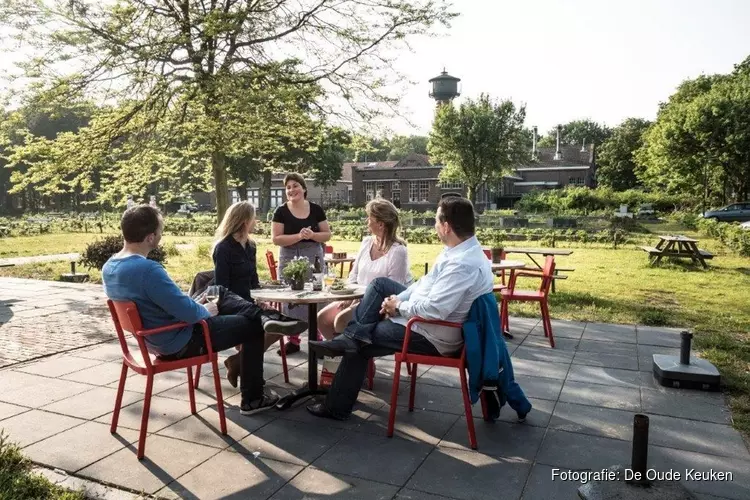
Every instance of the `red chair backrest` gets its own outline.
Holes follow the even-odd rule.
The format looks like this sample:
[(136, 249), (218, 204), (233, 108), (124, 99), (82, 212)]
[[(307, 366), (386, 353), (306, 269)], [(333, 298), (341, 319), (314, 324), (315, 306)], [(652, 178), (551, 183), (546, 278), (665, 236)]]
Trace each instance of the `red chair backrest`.
[(273, 252), (269, 249), (266, 253), (267, 264), (268, 264), (270, 275), (272, 280), (277, 280), (277, 267), (274, 256)]
[(143, 330), (142, 321), (135, 302), (129, 301), (118, 301), (108, 300), (107, 302), (116, 330), (123, 354), (127, 358), (132, 359), (128, 345), (126, 342), (124, 332), (126, 331), (134, 336), (138, 343), (144, 362), (147, 366), (151, 365), (150, 357), (143, 338), (134, 333)]
[(483, 249), (483, 252), (488, 259), (491, 259), (491, 250), (487, 249)]
[(545, 260), (545, 263), (542, 272), (542, 282), (539, 291), (547, 295), (549, 292), (553, 278), (555, 266), (554, 256), (548, 255)]
[(324, 253), (328, 254), (332, 254), (333, 252), (334, 251), (332, 246), (330, 245), (325, 245), (325, 251)]

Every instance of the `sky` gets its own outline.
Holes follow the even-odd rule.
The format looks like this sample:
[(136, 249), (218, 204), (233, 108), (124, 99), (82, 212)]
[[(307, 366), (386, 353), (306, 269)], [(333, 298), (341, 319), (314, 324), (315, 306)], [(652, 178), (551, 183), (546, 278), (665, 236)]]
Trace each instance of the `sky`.
[(542, 134), (559, 124), (585, 117), (614, 127), (627, 117), (655, 118), (659, 103), (665, 101), (683, 80), (705, 74), (726, 73), (750, 54), (750, 0), (456, 0), (453, 8), (460, 13), (445, 36), (438, 39), (420, 39), (413, 43), (414, 53), (399, 57), (397, 68), (411, 79), (421, 82), (404, 96), (404, 113), (416, 127), (401, 119), (390, 120), (386, 125), (400, 134), (428, 134), (436, 105), (428, 96), (430, 79), (446, 68), (449, 74), (461, 78), (462, 93), (456, 103), (467, 97), (475, 98), (481, 93), (526, 104), (528, 126), (537, 125)]

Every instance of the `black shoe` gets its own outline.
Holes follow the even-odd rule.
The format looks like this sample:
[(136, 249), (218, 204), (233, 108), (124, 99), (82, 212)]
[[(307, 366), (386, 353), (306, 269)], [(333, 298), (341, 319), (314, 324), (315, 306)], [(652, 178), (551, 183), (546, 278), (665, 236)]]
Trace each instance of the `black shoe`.
[(240, 415), (252, 415), (266, 410), (275, 406), (275, 405), (280, 399), (279, 395), (272, 390), (264, 387), (262, 397), (252, 401), (247, 401), (243, 398), (240, 409)]
[[(300, 347), (299, 344), (297, 344), (290, 342), (288, 342), (284, 344), (284, 351), (285, 355), (287, 355), (294, 354), (300, 351)], [(277, 348), (277, 353), (280, 357), (282, 353), (280, 347), (278, 350)]]
[(323, 403), (317, 403), (306, 406), (307, 410), (312, 414), (318, 417), (325, 418), (342, 421), (346, 420), (350, 417), (340, 417), (335, 415), (331, 413)]
[(309, 326), (307, 322), (286, 316), (272, 309), (264, 309), (260, 316), (261, 322), (266, 333), (288, 335), (297, 335), (304, 332)]
[(348, 352), (356, 352), (359, 346), (358, 342), (343, 335), (339, 335), (333, 339), (321, 341), (309, 341), (310, 349), (316, 353), (323, 356), (334, 357), (342, 356)]
[(529, 412), (524, 412), (526, 413), (517, 413), (518, 419), (518, 423), (524, 423), (526, 420), (527, 416)]

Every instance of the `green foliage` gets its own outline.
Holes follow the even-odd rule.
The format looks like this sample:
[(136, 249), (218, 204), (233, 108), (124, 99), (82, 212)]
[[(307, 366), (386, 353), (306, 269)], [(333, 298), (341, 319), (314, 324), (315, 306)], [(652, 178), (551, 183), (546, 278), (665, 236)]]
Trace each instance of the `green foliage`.
[(204, 242), (199, 242), (196, 248), (196, 253), (197, 257), (204, 259), (205, 258), (209, 258), (211, 255), (212, 245), (208, 243)]
[[(108, 259), (123, 249), (123, 241), (121, 236), (109, 236), (88, 244), (81, 256), (81, 262), (86, 268), (101, 270)], [(162, 246), (151, 251), (148, 256), (148, 259), (165, 264), (167, 255)]]
[(598, 149), (597, 162), (597, 179), (599, 186), (611, 188), (616, 191), (622, 191), (638, 187), (639, 181), (636, 174), (637, 166), (634, 153), (643, 146), (642, 136), (644, 132), (650, 125), (649, 121), (637, 118), (628, 118), (612, 130), (611, 134)]
[(285, 266), (281, 275), (289, 280), (296, 280), (305, 279), (310, 273), (312, 268), (308, 259), (304, 257), (300, 257), (292, 260)]
[(386, 160), (400, 160), (411, 154), (416, 154), (427, 155), (428, 153), (427, 147), (428, 143), (428, 137), (411, 135), (412, 136), (395, 136), (388, 141), (389, 147), (390, 148)]
[(702, 233), (718, 240), (725, 246), (739, 255), (745, 257), (750, 257), (750, 231), (741, 228), (738, 224), (723, 222), (719, 222), (713, 219), (706, 219), (693, 213), (678, 213), (673, 216), (674, 220), (690, 228), (699, 230)]
[(527, 154), (524, 144), (524, 132), (525, 106), (518, 108), (509, 100), (495, 102), (487, 95), (483, 94), (476, 100), (468, 99), (461, 103), (457, 110), (451, 102), (440, 107), (437, 112), (430, 135), (428, 148), (434, 162), (440, 162), (446, 165), (440, 173), (441, 180), (463, 182), (467, 187), (467, 197), (475, 202), (477, 187), (483, 184), (498, 180), (514, 166), (521, 162)]
[[(575, 120), (562, 125), (561, 135), (561, 146), (566, 146), (581, 145), (585, 139), (586, 144), (601, 144), (611, 135), (611, 130), (605, 125), (586, 119), (581, 120)], [(539, 142), (539, 147), (556, 147), (557, 129), (556, 127), (547, 132), (549, 133), (542, 137)]]
[(651, 203), (657, 212), (670, 212), (676, 209), (692, 207), (697, 204), (697, 200), (686, 195), (672, 194), (649, 193), (637, 190), (630, 190), (617, 192), (609, 188), (590, 189), (585, 187), (569, 187), (559, 190), (539, 190), (524, 194), (515, 207), (525, 213), (546, 213), (563, 215), (582, 214), (589, 214), (593, 212), (612, 212), (617, 210), (621, 204), (627, 204), (632, 212), (636, 210), (641, 203)]
[(172, 257), (179, 256), (180, 254), (179, 250), (177, 248), (175, 243), (173, 242), (169, 242), (163, 245), (162, 244), (164, 252), (167, 257)]
[(9, 442), (6, 434), (0, 430), (0, 498), (7, 500), (45, 499), (56, 500), (84, 500), (85, 496), (80, 492), (71, 491), (55, 485), (42, 476), (32, 472), (32, 462), (23, 456), (17, 445)]

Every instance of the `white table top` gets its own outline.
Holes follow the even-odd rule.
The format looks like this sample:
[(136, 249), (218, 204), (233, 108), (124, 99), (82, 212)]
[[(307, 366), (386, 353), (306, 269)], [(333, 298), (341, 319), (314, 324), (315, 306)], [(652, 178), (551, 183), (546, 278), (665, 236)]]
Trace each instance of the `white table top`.
[(522, 261), (514, 260), (504, 260), (499, 263), (492, 263), (491, 265), (493, 271), (506, 270), (526, 268), (526, 264)]
[(360, 285), (347, 285), (347, 288), (353, 289), (352, 293), (346, 294), (334, 294), (324, 291), (312, 291), (311, 284), (305, 284), (305, 291), (293, 291), (289, 288), (279, 289), (255, 289), (251, 291), (252, 299), (267, 302), (275, 302), (293, 304), (312, 304), (325, 303), (343, 300), (352, 300), (362, 298), (366, 290), (366, 286)]

